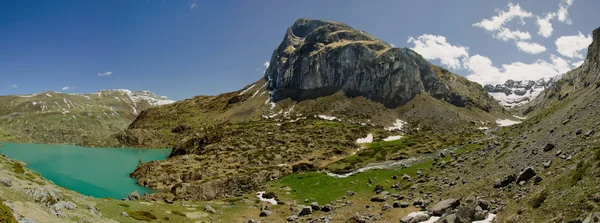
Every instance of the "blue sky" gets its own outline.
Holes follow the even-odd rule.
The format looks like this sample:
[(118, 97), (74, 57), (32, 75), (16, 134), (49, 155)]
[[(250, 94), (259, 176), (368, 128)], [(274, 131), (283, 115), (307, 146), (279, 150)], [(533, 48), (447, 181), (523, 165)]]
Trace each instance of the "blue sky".
[[(101, 89), (124, 88), (135, 90), (147, 89), (177, 100), (199, 95), (211, 95), (237, 90), (261, 78), (265, 69), (264, 63), (269, 60), (273, 50), (281, 41), (287, 28), (299, 17), (340, 21), (370, 33), (396, 46), (413, 48), (434, 63), (450, 68), (454, 72), (481, 83), (497, 83), (508, 79), (536, 79), (571, 69), (581, 62), (591, 38), (588, 34), (600, 25), (600, 0), (493, 1), (465, 0), (415, 1), (220, 1), (114, 0), (92, 1), (58, 0), (54, 1), (8, 0), (0, 2), (0, 95), (37, 93), (48, 90), (66, 92), (90, 93)], [(543, 36), (537, 22), (539, 16), (542, 20), (548, 16), (552, 32), (545, 26)]]

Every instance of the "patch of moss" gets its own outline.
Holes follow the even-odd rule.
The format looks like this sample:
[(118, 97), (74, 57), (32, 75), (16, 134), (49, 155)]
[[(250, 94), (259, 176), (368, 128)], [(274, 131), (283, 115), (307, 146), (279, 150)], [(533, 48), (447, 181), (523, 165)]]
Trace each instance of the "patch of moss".
[(24, 168), (20, 162), (14, 162), (13, 165), (13, 169), (15, 173), (21, 174), (25, 173), (25, 172)]
[(147, 211), (128, 211), (127, 214), (131, 217), (137, 220), (143, 221), (147, 221), (156, 220), (157, 218), (156, 216), (151, 213)]

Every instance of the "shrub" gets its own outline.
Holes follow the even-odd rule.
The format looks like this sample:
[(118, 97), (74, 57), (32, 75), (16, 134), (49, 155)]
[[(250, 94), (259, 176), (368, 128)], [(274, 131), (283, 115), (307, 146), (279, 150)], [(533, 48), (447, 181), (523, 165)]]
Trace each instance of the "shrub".
[(131, 217), (137, 220), (144, 221), (149, 221), (157, 219), (157, 217), (151, 213), (147, 211), (130, 211), (126, 213)]
[(541, 207), (541, 206), (545, 200), (546, 200), (548, 196), (548, 192), (545, 190), (543, 191), (535, 197), (533, 199), (531, 204), (534, 209), (537, 208)]
[(124, 203), (121, 203), (117, 205), (120, 205), (118, 206), (127, 207), (131, 207), (129, 205)]
[(571, 183), (572, 185), (576, 185), (583, 177), (585, 174), (586, 170), (588, 166), (587, 165), (584, 161), (580, 161), (577, 165), (577, 166), (572, 175), (571, 179)]
[(17, 222), (12, 212), (4, 203), (0, 202), (0, 223), (17, 223)]
[(17, 174), (21, 174), (25, 173), (24, 167), (23, 167), (21, 163), (17, 161), (13, 163), (13, 168), (14, 172), (19, 173)]
[(177, 215), (181, 216), (186, 217), (186, 214), (179, 211), (171, 211), (171, 213)]

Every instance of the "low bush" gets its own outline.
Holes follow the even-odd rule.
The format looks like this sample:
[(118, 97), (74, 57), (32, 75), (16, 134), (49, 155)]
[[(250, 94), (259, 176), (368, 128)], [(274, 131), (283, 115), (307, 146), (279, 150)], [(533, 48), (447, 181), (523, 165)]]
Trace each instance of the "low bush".
[(131, 217), (137, 220), (143, 221), (147, 221), (156, 220), (157, 218), (156, 216), (151, 213), (147, 211), (130, 211), (126, 213)]

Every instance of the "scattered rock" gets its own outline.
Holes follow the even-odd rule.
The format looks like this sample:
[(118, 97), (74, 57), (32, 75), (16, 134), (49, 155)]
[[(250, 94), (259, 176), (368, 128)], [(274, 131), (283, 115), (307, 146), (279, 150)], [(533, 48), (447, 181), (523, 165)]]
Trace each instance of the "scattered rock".
[(582, 129), (577, 129), (575, 133), (577, 135), (583, 134), (582, 133)]
[(141, 199), (139, 198), (141, 197), (139, 192), (137, 191), (138, 190), (134, 191), (128, 194), (128, 199), (132, 201), (136, 201)]
[(547, 152), (553, 150), (555, 147), (555, 145), (548, 143), (543, 149), (544, 152)]
[(594, 212), (596, 213), (592, 213), (582, 222), (585, 223), (600, 223), (600, 212)]
[(320, 209), (320, 207), (318, 203), (317, 202), (313, 202), (310, 204), (310, 208), (311, 207), (313, 211), (319, 211)]
[(346, 192), (346, 196), (352, 196), (356, 194), (356, 192), (352, 191), (351, 192), (350, 190)]
[(394, 180), (398, 179), (398, 177), (399, 176), (395, 175), (393, 176), (392, 177), (393, 181)]
[(460, 203), (460, 201), (456, 199), (447, 199), (437, 203), (431, 210), (433, 214), (433, 216), (442, 216), (446, 211), (451, 210), (457, 207)]
[(272, 215), (272, 211), (271, 210), (267, 210), (265, 209), (261, 211), (259, 216), (262, 217), (266, 217)]
[(381, 185), (376, 185), (376, 186), (373, 191), (377, 194), (380, 194), (384, 189), (385, 188)]
[(409, 175), (405, 174), (403, 174), (402, 179), (409, 181), (411, 181), (411, 177)]
[(402, 208), (406, 208), (410, 206), (409, 202), (405, 202), (407, 201), (400, 203), (400, 207)]
[(400, 207), (400, 203), (397, 201), (396, 201), (392, 204), (393, 208), (399, 208)]
[(511, 183), (515, 181), (515, 176), (513, 175), (507, 175), (502, 178), (498, 179), (494, 181), (493, 186), (495, 188), (500, 188), (508, 186)]
[(330, 212), (332, 210), (332, 206), (329, 204), (324, 205), (322, 208), (321, 206), (321, 211), (326, 212)]
[(49, 206), (56, 204), (56, 203), (62, 199), (62, 195), (57, 191), (49, 187), (36, 187), (27, 191), (26, 195), (32, 199), (37, 203), (43, 204)]
[(298, 218), (298, 216), (296, 215), (291, 215), (286, 218), (286, 219), (288, 222), (292, 222), (297, 220)]
[(387, 200), (387, 196), (375, 196), (371, 198), (370, 201), (375, 202), (385, 202)]
[(128, 213), (127, 212), (123, 212), (120, 214), (124, 217), (129, 217)]
[(589, 130), (589, 131), (585, 133), (585, 137), (589, 137), (593, 135), (595, 132), (594, 130)]
[(9, 179), (4, 178), (0, 178), (0, 185), (6, 187), (11, 187), (12, 185), (12, 181)]
[(552, 160), (548, 160), (548, 161), (543, 163), (544, 170), (545, 169), (546, 169), (550, 167), (552, 163)]
[(388, 203), (384, 203), (382, 207), (381, 211), (384, 212), (391, 209), (392, 208)]
[(516, 181), (519, 182), (523, 181), (527, 181), (537, 175), (535, 171), (531, 167), (527, 167), (519, 174)]
[(206, 205), (204, 209), (204, 211), (208, 212), (212, 214), (215, 214), (216, 212), (216, 210), (210, 206), (208, 205)]
[(312, 208), (309, 206), (302, 206), (301, 213), (300, 211), (299, 216), (303, 216), (310, 215), (312, 212)]

